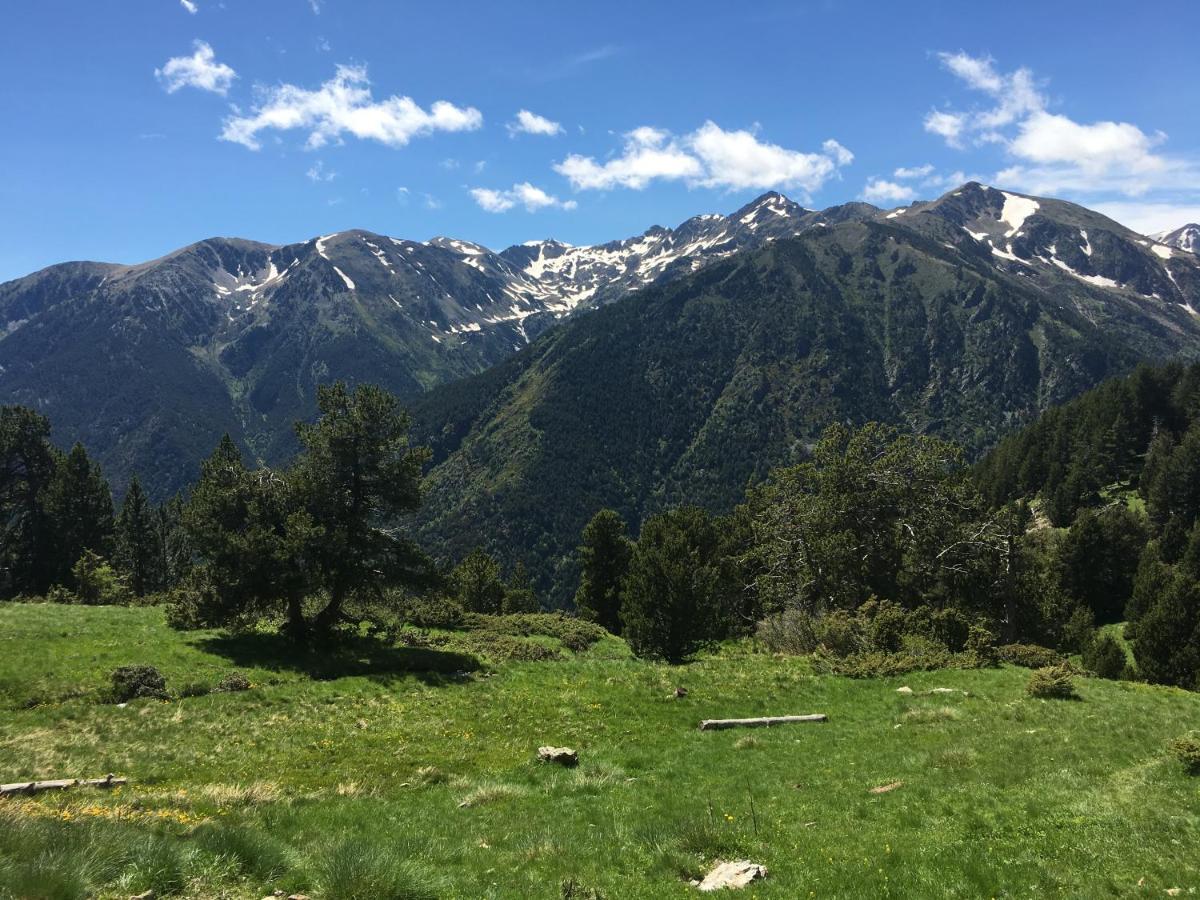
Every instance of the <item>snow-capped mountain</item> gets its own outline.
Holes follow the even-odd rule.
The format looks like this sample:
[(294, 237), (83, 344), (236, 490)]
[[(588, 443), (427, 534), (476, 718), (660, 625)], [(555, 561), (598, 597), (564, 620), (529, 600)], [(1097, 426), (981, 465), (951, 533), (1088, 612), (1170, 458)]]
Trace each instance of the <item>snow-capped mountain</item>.
[(335, 379), (377, 382), (405, 399), (503, 362), (563, 318), (783, 242), (818, 249), (827, 235), (846, 268), (898, 230), (921, 239), (951, 272), (965, 267), (997, 274), (1005, 291), (1030, 286), (1049, 301), (1095, 323), (1122, 322), (1157, 352), (1138, 347), (1143, 356), (1158, 356), (1200, 347), (1200, 257), (1161, 239), (1140, 236), (1101, 215), (1070, 203), (1024, 196), (970, 183), (938, 199), (888, 211), (861, 202), (811, 211), (772, 191), (729, 215), (698, 215), (673, 228), (653, 227), (635, 237), (582, 248), (547, 239), (498, 251), (448, 236), (419, 242), (354, 229), (281, 246), (239, 239), (210, 238), (144, 264), (66, 263), (0, 285), (0, 401), (28, 405), (48, 413), (64, 442), (83, 439), (119, 481), (135, 470), (160, 494), (190, 481), (195, 462), (227, 431), (262, 460), (284, 459), (293, 447), (291, 421), (312, 415), (316, 385)]
[(1194, 254), (1200, 254), (1200, 225), (1190, 223), (1174, 230), (1161, 232), (1149, 236), (1153, 241)]
[(1143, 236), (1096, 212), (1065, 201), (1021, 195), (970, 182), (932, 202), (920, 202), (882, 214), (881, 222), (922, 231), (950, 248), (979, 259), (1009, 273), (1030, 280), (1071, 300), (1083, 312), (1094, 302), (1135, 304), (1143, 313), (1169, 314), (1174, 307), (1194, 316), (1200, 313), (1200, 259), (1156, 238)]

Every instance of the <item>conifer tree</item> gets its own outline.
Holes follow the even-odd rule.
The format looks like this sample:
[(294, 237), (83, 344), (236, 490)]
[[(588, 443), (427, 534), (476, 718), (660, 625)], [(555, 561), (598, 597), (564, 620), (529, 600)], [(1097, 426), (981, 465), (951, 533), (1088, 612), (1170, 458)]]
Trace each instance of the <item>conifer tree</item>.
[(602, 509), (594, 515), (583, 531), (581, 544), (578, 549), (581, 563), (581, 581), (575, 597), (575, 603), (581, 617), (594, 621), (614, 634), (621, 634), (621, 585), (628, 569), (632, 546), (626, 532), (626, 522), (612, 509)]
[(135, 474), (129, 485), (116, 521), (116, 562), (127, 576), (130, 588), (136, 596), (141, 597), (161, 585), (161, 552), (155, 514)]
[(506, 590), (503, 582), (499, 563), (482, 549), (477, 547), (455, 567), (450, 577), (456, 595), (463, 608), (472, 612), (488, 614), (500, 614), (505, 598)]
[(113, 504), (110, 488), (102, 474), (99, 465), (92, 461), (81, 444), (76, 443), (68, 454), (58, 455), (54, 474), (45, 490), (44, 505), (51, 529), (53, 553), (52, 576), (56, 583), (74, 586), (73, 566), (87, 550), (106, 558), (112, 555), (114, 527)]
[(635, 654), (645, 657), (660, 658), (672, 663), (683, 662), (717, 634), (719, 599), (722, 583), (719, 557), (720, 535), (709, 513), (694, 507), (683, 507), (653, 516), (645, 522), (631, 555), (628, 573), (623, 583), (621, 616), (624, 634)]
[(42, 594), (51, 584), (51, 560), (45, 550), (51, 536), (51, 528), (43, 505), (44, 493), (55, 471), (54, 453), (49, 442), (50, 426), (47, 419), (34, 411), (18, 406), (0, 406), (0, 596), (9, 597), (23, 593)]

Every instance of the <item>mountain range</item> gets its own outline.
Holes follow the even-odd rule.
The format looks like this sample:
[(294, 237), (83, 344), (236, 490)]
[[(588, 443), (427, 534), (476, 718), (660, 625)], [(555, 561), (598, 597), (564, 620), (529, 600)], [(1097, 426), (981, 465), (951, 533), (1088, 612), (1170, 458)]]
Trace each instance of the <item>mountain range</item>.
[(1200, 258), (1141, 236), (1081, 206), (968, 184), (937, 200), (884, 212), (856, 207), (797, 228), (791, 236), (722, 256), (689, 275), (647, 286), (625, 300), (569, 319), (507, 361), (478, 376), (433, 390), (415, 403), (418, 435), (436, 450), (420, 526), (426, 542), (456, 559), (477, 543), (510, 560), (523, 558), (556, 603), (566, 601), (575, 578), (572, 546), (588, 517), (603, 505), (618, 509), (634, 527), (649, 512), (685, 502), (727, 511), (772, 466), (797, 461), (828, 423), (878, 420), (954, 439), (976, 452), (1041, 411), (1145, 360), (1199, 354)]
[[(349, 230), (285, 247), (226, 237), (206, 240), (138, 265), (66, 262), (0, 286), (0, 401), (26, 404), (50, 416), (59, 442), (84, 441), (119, 489), (135, 471), (159, 498), (194, 480), (197, 464), (227, 431), (255, 458), (277, 464), (294, 450), (291, 422), (313, 415), (316, 384), (338, 378), (381, 383), (415, 406), (419, 427), (438, 452), (425, 528), (428, 534), (498, 545), (510, 511), (496, 485), (472, 466), (504, 470), (512, 488), (538, 478), (546, 454), (569, 465), (573, 453), (593, 466), (621, 468), (620, 452), (634, 453), (642, 470), (588, 492), (585, 505), (618, 505), (636, 522), (644, 510), (695, 491), (696, 500), (726, 506), (746, 480), (791, 457), (829, 420), (881, 418), (983, 447), (1008, 427), (1140, 360), (1195, 355), (1200, 345), (1200, 258), (1188, 251), (1189, 229), (1148, 239), (1078, 205), (1008, 193), (971, 182), (935, 200), (887, 211), (859, 202), (814, 212), (772, 191), (727, 216), (710, 214), (611, 243), (576, 248), (550, 239), (494, 251), (444, 236), (420, 242)], [(631, 412), (630, 433), (605, 430), (625, 413)], [(487, 506), (496, 516), (462, 512)]]

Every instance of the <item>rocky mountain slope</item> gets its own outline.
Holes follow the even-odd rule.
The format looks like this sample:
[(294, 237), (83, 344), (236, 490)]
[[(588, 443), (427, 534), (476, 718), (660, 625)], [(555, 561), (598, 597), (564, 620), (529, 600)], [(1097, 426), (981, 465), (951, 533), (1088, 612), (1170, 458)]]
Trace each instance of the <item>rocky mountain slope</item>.
[(1080, 207), (967, 185), (939, 200), (887, 212), (858, 202), (817, 212), (805, 209), (777, 193), (769, 193), (731, 214), (697, 216), (672, 229), (655, 227), (634, 238), (581, 248), (546, 240), (495, 251), (447, 236), (420, 243), (354, 230), (281, 247), (237, 239), (209, 239), (139, 266), (70, 262), (0, 285), (0, 402), (24, 403), (50, 415), (59, 442), (85, 441), (119, 487), (136, 470), (158, 497), (193, 479), (197, 463), (227, 430), (253, 455), (268, 462), (284, 460), (293, 448), (291, 422), (312, 415), (316, 384), (338, 378), (375, 381), (410, 399), (444, 383), (483, 371), (512, 355), (564, 316), (605, 305), (630, 293), (673, 282), (781, 241), (871, 225), (931, 241), (957, 256), (954, 266), (980, 266), (1047, 291), (1138, 356), (1158, 357), (1191, 346), (1200, 284), (1194, 255), (1143, 237)]
[(934, 202), (804, 229), (799, 235), (721, 259), (696, 272), (564, 323), (486, 374), (431, 392), (416, 406), (420, 434), (437, 452), (421, 526), (428, 542), (455, 558), (479, 543), (511, 560), (523, 557), (555, 600), (566, 599), (575, 579), (569, 552), (587, 518), (603, 505), (619, 509), (634, 526), (648, 513), (674, 503), (698, 503), (727, 510), (769, 467), (801, 458), (806, 447), (829, 422), (880, 420), (949, 437), (977, 451), (1016, 425), (1145, 359), (1200, 355), (1200, 261), (1072, 204), (1029, 198), (970, 183)]
[(209, 239), (138, 266), (70, 262), (0, 285), (0, 402), (29, 404), (50, 416), (60, 443), (84, 440), (119, 486), (136, 470), (157, 496), (179, 489), (194, 477), (197, 463), (227, 431), (254, 455), (268, 461), (282, 460), (293, 448), (291, 422), (313, 414), (316, 384), (337, 378), (378, 382), (404, 397), (482, 370), (513, 353), (550, 324), (581, 306), (594, 306), (642, 286), (692, 271), (708, 261), (807, 227), (814, 215), (774, 193), (728, 217), (698, 217), (673, 230), (654, 227), (640, 237), (595, 247), (568, 248), (552, 242), (495, 253), (477, 244), (442, 236), (423, 243), (352, 230), (282, 247), (235, 239)]
[(1188, 224), (1176, 229), (1157, 233), (1150, 236), (1153, 241), (1181, 250), (1195, 254), (1200, 254), (1200, 225), (1194, 224)]

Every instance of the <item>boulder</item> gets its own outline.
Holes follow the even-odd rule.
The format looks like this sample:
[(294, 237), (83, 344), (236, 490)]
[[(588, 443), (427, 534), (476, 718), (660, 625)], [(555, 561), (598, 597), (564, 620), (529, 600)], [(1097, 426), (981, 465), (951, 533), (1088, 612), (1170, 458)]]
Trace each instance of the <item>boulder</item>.
[(896, 693), (907, 695), (912, 695), (914, 692), (912, 688), (908, 686), (902, 686), (896, 689)]
[(578, 764), (578, 752), (572, 748), (564, 747), (543, 746), (538, 748), (538, 758), (543, 762), (550, 762), (559, 764), (564, 766), (571, 767)]
[(728, 888), (733, 889), (743, 888), (755, 880), (766, 877), (767, 873), (766, 867), (746, 860), (720, 863), (712, 869), (698, 885), (700, 891), (709, 892)]

